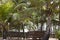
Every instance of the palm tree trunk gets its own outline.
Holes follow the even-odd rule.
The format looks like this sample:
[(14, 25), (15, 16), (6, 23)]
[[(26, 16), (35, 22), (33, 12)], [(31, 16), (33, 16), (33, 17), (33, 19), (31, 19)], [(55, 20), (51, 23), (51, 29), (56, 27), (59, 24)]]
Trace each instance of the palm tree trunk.
[(47, 18), (48, 16), (47, 23), (47, 31), (50, 30), (51, 24), (51, 14), (52, 12), (50, 8), (49, 9), (50, 4), (50, 0), (47, 0)]
[(51, 22), (51, 9), (49, 8), (50, 2), (50, 0), (47, 0), (47, 11), (46, 9), (47, 13), (46, 12), (47, 15), (47, 19), (48, 17), (47, 22), (47, 30), (43, 38), (41, 39), (44, 40), (49, 40), (50, 34)]
[(51, 23), (51, 19), (50, 14), (49, 16), (50, 13), (50, 11), (49, 10), (47, 11), (49, 14), (48, 13), (47, 25), (47, 30), (43, 38), (41, 39), (44, 40), (49, 40), (50, 34)]

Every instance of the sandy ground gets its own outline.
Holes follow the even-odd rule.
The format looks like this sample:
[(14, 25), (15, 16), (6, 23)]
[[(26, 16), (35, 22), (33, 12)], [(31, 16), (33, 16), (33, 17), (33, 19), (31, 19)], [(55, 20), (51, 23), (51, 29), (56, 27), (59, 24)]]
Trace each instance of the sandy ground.
[(59, 39), (53, 38), (49, 38), (49, 40), (57, 40)]

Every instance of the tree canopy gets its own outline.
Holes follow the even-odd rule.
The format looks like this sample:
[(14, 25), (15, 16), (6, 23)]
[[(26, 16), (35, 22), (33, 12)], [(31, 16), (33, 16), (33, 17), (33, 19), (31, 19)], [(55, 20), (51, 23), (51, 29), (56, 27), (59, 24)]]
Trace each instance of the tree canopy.
[[(0, 19), (1, 21), (10, 23), (10, 25), (14, 25), (17, 26), (15, 25), (20, 25), (20, 21), (21, 22), (24, 24), (25, 24), (30, 21), (34, 24), (36, 24), (38, 27), (38, 23), (44, 24), (42, 23), (47, 22), (48, 18), (47, 20), (48, 16), (50, 16), (51, 21), (53, 24), (57, 21), (60, 21), (59, 19), (60, 19), (59, 15), (60, 17), (59, 13), (60, 15), (60, 8), (59, 10), (60, 6), (60, 1), (58, 0), (1, 0), (1, 1), (0, 5), (1, 3), (0, 7), (1, 11), (0, 9)], [(16, 24), (15, 23), (16, 21)], [(14, 24), (12, 24), (12, 23), (13, 23)]]

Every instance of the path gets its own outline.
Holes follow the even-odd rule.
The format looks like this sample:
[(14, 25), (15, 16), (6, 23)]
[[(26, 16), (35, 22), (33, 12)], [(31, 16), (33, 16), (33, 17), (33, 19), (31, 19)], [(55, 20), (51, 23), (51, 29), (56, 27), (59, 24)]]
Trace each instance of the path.
[(59, 39), (53, 38), (49, 38), (49, 40), (57, 40)]

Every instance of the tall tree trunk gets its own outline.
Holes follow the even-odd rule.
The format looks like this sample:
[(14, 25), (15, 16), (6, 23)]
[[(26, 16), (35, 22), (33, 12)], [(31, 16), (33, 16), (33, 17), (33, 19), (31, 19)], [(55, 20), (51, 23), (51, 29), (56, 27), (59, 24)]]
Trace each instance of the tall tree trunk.
[(47, 32), (50, 30), (51, 26), (51, 18), (52, 17), (48, 16), (47, 25)]
[(44, 40), (49, 40), (50, 34), (51, 22), (51, 9), (49, 8), (50, 4), (50, 0), (47, 0), (47, 8), (46, 13), (47, 11), (46, 15), (47, 13), (47, 19), (48, 17), (47, 22), (47, 30), (43, 38), (41, 39)]
[(41, 39), (44, 40), (49, 40), (50, 34), (51, 22), (50, 10), (47, 10), (48, 15), (47, 24), (47, 30), (43, 38)]
[(50, 30), (51, 26), (51, 18), (52, 10), (49, 8), (50, 4), (50, 0), (47, 0), (47, 18), (48, 16), (47, 23), (47, 31)]

